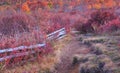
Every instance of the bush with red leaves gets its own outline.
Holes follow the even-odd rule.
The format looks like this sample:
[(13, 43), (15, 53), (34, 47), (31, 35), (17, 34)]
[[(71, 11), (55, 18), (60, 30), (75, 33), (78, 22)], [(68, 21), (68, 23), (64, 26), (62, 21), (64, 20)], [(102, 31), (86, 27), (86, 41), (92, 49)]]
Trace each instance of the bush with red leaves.
[(87, 20), (87, 22), (82, 24), (78, 26), (77, 26), (76, 30), (80, 31), (82, 33), (94, 33), (92, 32), (96, 33), (100, 32), (101, 33), (110, 31), (114, 31), (115, 29), (115, 31), (120, 28), (120, 20), (119, 22), (120, 19), (117, 17), (119, 16), (117, 16), (112, 12), (104, 10), (100, 10), (96, 11), (91, 14), (91, 18)]
[[(42, 29), (46, 34), (49, 34), (64, 27), (69, 27), (70, 25), (70, 20), (69, 19), (65, 17), (66, 18), (62, 17), (65, 15), (63, 14), (58, 14), (60, 13), (53, 14), (47, 13), (48, 17), (43, 16), (45, 17), (43, 21), (40, 22), (41, 23), (40, 25), (40, 26)], [(42, 24), (41, 22), (43, 22)]]
[(103, 10), (99, 10), (97, 11), (92, 13), (91, 16), (91, 21), (92, 19), (94, 23), (95, 22), (99, 24), (99, 25), (103, 25), (107, 22), (117, 18), (117, 16), (112, 12)]
[(1, 30), (0, 28), (0, 33), (4, 35), (12, 35), (18, 33), (29, 32), (30, 30), (31, 29), (32, 29), (35, 24), (36, 26), (36, 22), (29, 16), (24, 13), (20, 13), (22, 12), (18, 13), (15, 13), (11, 15), (9, 15), (6, 13), (0, 14), (1, 15), (0, 20), (0, 24)]
[(104, 25), (103, 25), (98, 28), (98, 32), (101, 33), (107, 33), (105, 32), (109, 33), (108, 32), (110, 33), (114, 31), (116, 31), (120, 29), (120, 19), (118, 18), (119, 19), (115, 19), (111, 21), (110, 21)]

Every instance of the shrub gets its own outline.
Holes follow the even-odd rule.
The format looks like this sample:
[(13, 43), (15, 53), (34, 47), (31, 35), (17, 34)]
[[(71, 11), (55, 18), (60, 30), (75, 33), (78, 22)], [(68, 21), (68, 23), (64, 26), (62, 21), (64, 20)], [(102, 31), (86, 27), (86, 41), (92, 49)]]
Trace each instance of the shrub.
[(104, 25), (99, 27), (98, 30), (99, 33), (107, 33), (105, 32), (110, 33), (112, 33), (110, 32), (116, 31), (120, 29), (120, 23), (119, 19), (120, 21), (119, 17), (118, 19), (113, 19), (115, 20), (110, 21)]
[(108, 22), (112, 20), (117, 18), (117, 16), (115, 16), (115, 14), (113, 12), (104, 10), (99, 10), (95, 12), (94, 11), (91, 15), (91, 19), (94, 20), (92, 21), (98, 23), (99, 25), (103, 25)]
[(31, 26), (35, 25), (35, 21), (34, 21), (29, 17), (31, 16), (26, 15), (23, 13), (15, 13), (11, 15), (9, 15), (5, 13), (6, 14), (1, 14), (0, 23), (0, 28), (1, 26), (0, 32), (1, 34), (6, 35), (12, 35), (18, 33), (29, 32), (31, 28), (34, 28)]
[(119, 17), (115, 15), (112, 11), (102, 10), (100, 10), (96, 11), (92, 13), (91, 12), (91, 16), (90, 14), (91, 18), (87, 20), (87, 22), (81, 24), (80, 22), (76, 29), (83, 33), (90, 33), (88, 32), (92, 33), (94, 32), (95, 33), (99, 33), (100, 32), (101, 33), (111, 31), (117, 31), (115, 30), (119, 29), (120, 25)]
[(76, 21), (73, 27), (78, 31), (81, 31), (83, 23), (83, 22), (79, 20), (77, 21)]
[(39, 24), (43, 31), (47, 34), (48, 34), (59, 29), (63, 27), (69, 27), (69, 24), (70, 22), (68, 18), (64, 18), (64, 14), (60, 13), (50, 14), (52, 13), (47, 13), (43, 16), (44, 18), (45, 19), (41, 18), (39, 18), (44, 20), (41, 20), (40, 24)]

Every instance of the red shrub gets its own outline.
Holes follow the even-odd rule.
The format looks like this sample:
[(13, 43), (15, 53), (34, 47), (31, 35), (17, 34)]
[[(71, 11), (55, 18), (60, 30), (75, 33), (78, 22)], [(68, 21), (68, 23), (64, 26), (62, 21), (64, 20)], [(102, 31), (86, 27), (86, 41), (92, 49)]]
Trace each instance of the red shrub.
[[(56, 13), (56, 14), (47, 13), (46, 17), (44, 18), (45, 20), (42, 21), (40, 22), (41, 23), (40, 26), (45, 33), (48, 34), (52, 32), (55, 31), (63, 27), (65, 27), (69, 25), (70, 22), (68, 18), (64, 18), (64, 16), (63, 16), (64, 14)], [(41, 22), (42, 22), (42, 23)]]
[(95, 12), (94, 11), (91, 15), (91, 19), (94, 20), (92, 21), (98, 23), (100, 25), (104, 25), (106, 21), (107, 22), (117, 18), (117, 16), (113, 15), (115, 14), (110, 11), (100, 10), (99, 10)]
[(112, 12), (104, 10), (99, 10), (97, 11), (96, 11), (91, 14), (91, 18), (90, 19), (89, 18), (87, 22), (80, 25), (77, 27), (76, 25), (77, 28), (76, 29), (83, 33), (94, 32), (96, 33), (101, 32), (101, 33), (107, 31), (111, 30), (112, 31), (113, 31), (119, 28), (120, 26), (120, 22), (118, 17)]
[(110, 21), (104, 25), (99, 27), (97, 31), (99, 32), (97, 33), (106, 33), (104, 32), (110, 33), (114, 31), (116, 31), (120, 29), (120, 19), (115, 19), (111, 21)]
[(12, 35), (16, 33), (18, 33), (29, 32), (32, 27), (33, 29), (34, 24), (35, 26), (35, 21), (34, 21), (29, 17), (31, 16), (28, 16), (23, 13), (16, 13), (12, 15), (2, 14), (1, 13), (0, 24), (0, 28), (1, 26), (0, 32), (1, 34), (6, 35)]

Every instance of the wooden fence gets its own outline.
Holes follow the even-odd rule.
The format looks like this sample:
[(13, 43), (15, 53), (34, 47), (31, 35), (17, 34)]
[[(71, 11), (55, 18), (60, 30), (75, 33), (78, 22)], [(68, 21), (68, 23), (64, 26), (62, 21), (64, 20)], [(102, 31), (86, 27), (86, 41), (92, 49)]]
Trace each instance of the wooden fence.
[(35, 54), (36, 52), (37, 50), (37, 52), (42, 50), (40, 49), (48, 49), (43, 47), (46, 47), (47, 44), (46, 41), (51, 40), (58, 39), (58, 40), (64, 37), (66, 34), (67, 33), (65, 28), (62, 28), (58, 30), (51, 33), (47, 35), (47, 38), (45, 42), (39, 44), (27, 46), (23, 45), (15, 48), (9, 48), (5, 49), (7, 48), (0, 50), (0, 62), (3, 62), (7, 60), (11, 61), (9, 60), (14, 59), (18, 57), (21, 57), (22, 60), (22, 56), (29, 56), (31, 54)]

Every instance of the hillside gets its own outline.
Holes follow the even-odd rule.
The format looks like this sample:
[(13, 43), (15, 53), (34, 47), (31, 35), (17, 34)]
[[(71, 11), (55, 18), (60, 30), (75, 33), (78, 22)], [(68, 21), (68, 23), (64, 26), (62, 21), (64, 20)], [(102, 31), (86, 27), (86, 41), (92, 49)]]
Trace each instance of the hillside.
[(119, 64), (120, 58), (119, 50), (120, 46), (120, 10), (120, 0), (0, 0), (0, 73), (120, 73), (120, 62)]

